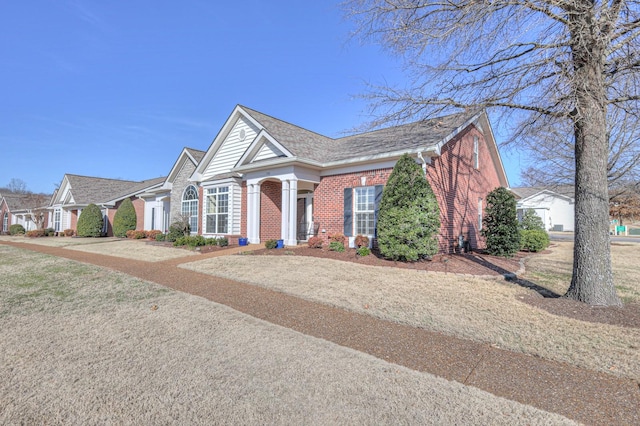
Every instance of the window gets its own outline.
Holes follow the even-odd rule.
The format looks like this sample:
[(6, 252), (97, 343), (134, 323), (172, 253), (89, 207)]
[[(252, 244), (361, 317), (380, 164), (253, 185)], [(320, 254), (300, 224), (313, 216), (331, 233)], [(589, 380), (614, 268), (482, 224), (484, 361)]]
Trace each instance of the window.
[(211, 234), (228, 234), (229, 210), (229, 187), (219, 187), (215, 188), (207, 189), (206, 206), (206, 233)]
[(59, 232), (61, 229), (61, 210), (59, 209), (55, 209), (54, 214), (54, 228), (55, 232)]
[(155, 230), (155, 208), (154, 206), (151, 210), (151, 230)]
[(8, 230), (8, 212), (5, 212), (3, 218), (3, 222), (2, 231), (7, 232)]
[(479, 140), (477, 136), (474, 136), (474, 152), (473, 154), (474, 168), (477, 169), (479, 168)]
[(359, 187), (355, 188), (354, 216), (355, 222), (355, 235), (375, 235), (375, 187), (371, 186), (369, 187)]
[(483, 216), (483, 207), (482, 198), (479, 198), (478, 201), (478, 230), (481, 230), (482, 228)]
[(190, 226), (190, 230), (193, 234), (198, 232), (198, 193), (194, 185), (189, 185), (185, 190), (183, 194), (182, 203), (182, 207), (181, 212), (183, 216), (187, 217)]

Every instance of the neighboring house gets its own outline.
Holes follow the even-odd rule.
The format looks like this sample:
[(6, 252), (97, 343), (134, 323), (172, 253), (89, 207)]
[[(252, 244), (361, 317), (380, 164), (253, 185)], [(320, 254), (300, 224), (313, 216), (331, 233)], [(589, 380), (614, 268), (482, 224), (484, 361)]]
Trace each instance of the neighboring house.
[(112, 235), (113, 218), (117, 209), (124, 199), (128, 198), (132, 200), (137, 216), (137, 230), (143, 230), (145, 223), (145, 202), (136, 195), (152, 190), (161, 185), (165, 181), (164, 177), (147, 180), (140, 182), (65, 174), (60, 186), (54, 195), (49, 206), (49, 224), (57, 233), (68, 229), (77, 230), (77, 221), (83, 209), (92, 203), (101, 208), (105, 221), (103, 232), (107, 235)]
[(523, 215), (526, 210), (531, 209), (541, 218), (547, 230), (552, 231), (574, 231), (574, 209), (575, 205), (574, 192), (574, 187), (566, 185), (551, 188), (527, 187), (511, 188), (511, 190), (517, 197), (517, 211), (518, 219), (521, 220)]
[(192, 233), (197, 234), (199, 229), (198, 224), (198, 218), (199, 194), (197, 185), (189, 180), (199, 162), (204, 156), (206, 152), (185, 147), (174, 164), (169, 174), (161, 185), (137, 195), (145, 201), (144, 230), (159, 230), (166, 232), (171, 224), (183, 217), (188, 218)]
[[(383, 188), (397, 160), (405, 153), (412, 155), (423, 168), (438, 200), (441, 211), (440, 251), (450, 252), (461, 233), (474, 249), (483, 246), (479, 233), (487, 194), (498, 186), (508, 187), (508, 182), (486, 112), (465, 112), (414, 123), (336, 139), (324, 136), (242, 106), (237, 105), (189, 178), (178, 177), (180, 169), (191, 160), (185, 148), (172, 170), (171, 211), (177, 212), (176, 202), (180, 194), (180, 212), (189, 211), (197, 233), (208, 236), (247, 237), (252, 244), (268, 239), (283, 239), (286, 245), (294, 245), (317, 234), (326, 239), (332, 234), (341, 233), (351, 238), (359, 234), (375, 237), (377, 211)], [(198, 191), (196, 204), (190, 188)]]
[(46, 210), (50, 196), (42, 194), (36, 194), (30, 193), (26, 194), (4, 193), (0, 199), (0, 234), (7, 234), (11, 225), (18, 224), (22, 225), (26, 231), (45, 228), (48, 224), (48, 216)]

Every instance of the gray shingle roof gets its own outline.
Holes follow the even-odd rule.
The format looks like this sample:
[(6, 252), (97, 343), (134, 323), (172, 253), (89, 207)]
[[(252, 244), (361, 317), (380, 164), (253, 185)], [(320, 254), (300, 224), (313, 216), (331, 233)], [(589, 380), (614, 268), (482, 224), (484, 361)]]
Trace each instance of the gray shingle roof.
[(185, 150), (195, 159), (197, 163), (196, 165), (200, 162), (207, 152), (205, 151), (198, 150), (193, 148), (185, 147)]
[(15, 212), (34, 208), (45, 207), (47, 206), (50, 196), (41, 194), (4, 194), (3, 198), (7, 204), (11, 212)]
[(133, 181), (93, 177), (68, 174), (66, 176), (71, 187), (71, 192), (76, 204), (83, 205), (104, 203), (122, 198), (130, 194), (136, 193), (156, 184), (164, 182), (165, 177), (151, 179), (139, 182)]
[(317, 161), (323, 163), (373, 155), (432, 147), (436, 145), (477, 114), (477, 111), (463, 112), (417, 122), (335, 139), (327, 137), (264, 114), (246, 107), (240, 106), (265, 128), (268, 133), (272, 136), (296, 157)]

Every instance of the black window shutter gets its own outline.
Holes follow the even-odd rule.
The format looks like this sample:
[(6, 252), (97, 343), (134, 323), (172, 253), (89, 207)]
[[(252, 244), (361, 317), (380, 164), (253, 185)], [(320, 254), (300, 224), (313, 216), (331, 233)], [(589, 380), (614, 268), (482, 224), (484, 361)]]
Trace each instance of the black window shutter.
[(375, 210), (374, 215), (375, 237), (377, 237), (377, 224), (379, 208), (382, 197), (384, 186), (385, 185), (376, 185), (375, 188), (375, 193), (374, 206)]
[(353, 223), (352, 202), (352, 195), (353, 191), (352, 188), (345, 188), (344, 191), (344, 236), (352, 236)]

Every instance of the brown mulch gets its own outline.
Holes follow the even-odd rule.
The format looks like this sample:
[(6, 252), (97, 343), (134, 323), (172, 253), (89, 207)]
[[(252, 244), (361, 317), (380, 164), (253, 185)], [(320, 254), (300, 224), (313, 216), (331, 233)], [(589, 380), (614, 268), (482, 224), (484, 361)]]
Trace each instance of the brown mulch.
[[(632, 380), (502, 349), (489, 345), (449, 336), (423, 329), (378, 319), (371, 316), (309, 301), (268, 289), (203, 274), (177, 267), (178, 259), (162, 262), (148, 262), (46, 246), (0, 242), (21, 248), (102, 266), (208, 299), (260, 319), (363, 352), (387, 361), (482, 389), (495, 395), (560, 414), (586, 424), (640, 424), (640, 385)], [(183, 258), (183, 262), (193, 261), (193, 257)]]

